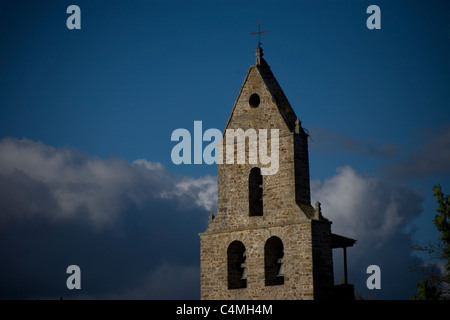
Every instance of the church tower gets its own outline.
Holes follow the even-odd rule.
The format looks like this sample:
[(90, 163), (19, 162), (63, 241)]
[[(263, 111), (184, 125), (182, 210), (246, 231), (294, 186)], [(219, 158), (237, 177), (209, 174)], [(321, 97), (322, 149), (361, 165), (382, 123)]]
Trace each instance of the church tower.
[[(227, 123), (223, 137), (223, 163), (218, 165), (218, 206), (216, 215), (211, 215), (207, 230), (200, 234), (201, 254), (201, 299), (333, 299), (334, 285), (332, 248), (345, 248), (354, 244), (355, 240), (331, 234), (331, 222), (322, 216), (320, 205), (311, 206), (308, 149), (308, 136), (264, 58), (262, 48), (258, 45), (255, 65), (250, 66)], [(246, 132), (244, 140), (233, 139), (231, 143), (226, 137), (228, 132), (239, 132)], [(276, 164), (273, 156), (271, 164), (261, 157), (261, 148), (267, 146), (267, 154), (278, 155)], [(245, 146), (245, 162), (237, 161), (239, 147), (243, 142)], [(234, 147), (234, 159), (224, 159), (230, 147)], [(257, 144), (251, 143), (253, 129), (259, 139)], [(257, 146), (258, 153), (251, 150)]]

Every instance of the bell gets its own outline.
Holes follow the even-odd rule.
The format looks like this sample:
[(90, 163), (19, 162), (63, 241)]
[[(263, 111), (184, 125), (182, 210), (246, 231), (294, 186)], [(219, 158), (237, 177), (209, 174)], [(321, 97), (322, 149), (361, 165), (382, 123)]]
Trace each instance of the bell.
[(279, 271), (277, 275), (277, 277), (284, 277), (284, 264), (283, 259), (278, 259), (278, 263), (282, 264), (280, 266), (280, 267)]
[(243, 269), (243, 273), (241, 279), (242, 280), (246, 280), (247, 278), (247, 268), (244, 267)]
[[(243, 273), (241, 279), (242, 280), (246, 280), (247, 278), (247, 271), (246, 264), (244, 261), (241, 265), (241, 268), (243, 268)], [(246, 255), (246, 251), (244, 251), (243, 256), (245, 262)]]

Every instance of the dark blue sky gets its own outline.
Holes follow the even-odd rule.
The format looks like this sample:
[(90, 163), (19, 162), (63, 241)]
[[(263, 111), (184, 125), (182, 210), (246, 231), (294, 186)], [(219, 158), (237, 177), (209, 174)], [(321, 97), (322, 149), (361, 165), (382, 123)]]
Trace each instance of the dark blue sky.
[[(150, 279), (146, 288), (116, 288), (106, 278), (96, 290), (82, 290), (85, 297), (159, 297), (151, 279), (170, 268), (186, 275), (186, 292), (177, 294), (169, 290), (161, 298), (183, 297), (198, 298), (198, 233), (204, 230), (209, 212), (214, 212), (213, 185), (217, 167), (205, 165), (173, 165), (170, 156), (175, 143), (169, 139), (176, 128), (185, 128), (192, 132), (194, 121), (203, 121), (203, 129), (216, 128), (223, 130), (249, 66), (253, 64), (257, 40), (249, 32), (257, 30), (258, 19), (269, 33), (261, 38), (265, 57), (304, 127), (310, 131), (310, 165), (313, 199), (323, 202), (324, 213), (342, 233), (357, 236), (376, 229), (382, 235), (377, 241), (375, 235), (355, 249), (354, 282), (364, 291), (365, 266), (385, 263), (386, 279), (398, 278), (399, 284), (386, 285), (378, 292), (366, 292), (382, 298), (407, 298), (414, 293), (414, 281), (396, 276), (411, 262), (410, 243), (435, 241), (437, 235), (431, 222), (435, 206), (430, 187), (440, 182), (446, 193), (450, 191), (450, 4), (445, 1), (240, 1), (1, 1), (0, 5), (0, 109), (1, 169), (0, 173), (1, 225), (2, 231), (0, 254), (12, 261), (10, 267), (0, 262), (1, 298), (68, 295), (63, 271), (63, 289), (54, 289), (59, 280), (49, 279), (50, 285), (42, 284), (26, 266), (40, 258), (26, 255), (28, 260), (21, 260), (30, 238), (13, 236), (11, 230), (26, 230), (37, 218), (51, 241), (65, 237), (54, 228), (63, 228), (67, 233), (66, 246), (83, 253), (90, 246), (85, 241), (78, 245), (79, 230), (94, 242), (113, 236), (115, 240), (100, 245), (105, 248), (123, 237), (121, 255), (137, 243), (159, 241), (144, 226), (150, 221), (185, 243), (192, 243), (190, 249), (182, 250), (170, 241), (145, 260), (141, 274)], [(41, 273), (71, 264), (58, 258), (65, 249), (43, 245), (39, 252), (48, 257)], [(368, 30), (366, 8), (373, 3), (381, 8), (381, 30)], [(72, 4), (81, 7), (81, 30), (68, 30), (66, 8)], [(88, 269), (104, 269), (106, 263), (80, 253), (88, 279), (96, 277)], [(8, 291), (22, 274), (34, 284), (12, 294)], [(191, 222), (181, 209), (186, 201), (197, 204), (189, 210), (202, 212)], [(104, 216), (110, 197), (118, 198), (114, 218)], [(159, 179), (142, 178), (137, 167), (146, 165)], [(345, 203), (332, 198), (330, 189), (348, 199)], [(373, 259), (362, 253), (363, 249), (378, 252)], [(391, 264), (396, 251), (401, 271)], [(121, 265), (118, 272), (126, 279), (127, 267)], [(125, 171), (119, 178), (111, 176), (118, 168)], [(40, 239), (39, 228), (28, 233)], [(354, 224), (364, 214), (369, 215), (364, 222)], [(137, 262), (140, 251), (127, 260)], [(163, 211), (175, 219), (160, 218)], [(130, 239), (129, 234), (142, 235), (141, 239)], [(12, 265), (19, 266), (9, 278)], [(107, 220), (110, 226), (96, 229)], [(353, 189), (355, 183), (361, 183), (361, 188)], [(140, 164), (134, 163), (138, 159), (147, 159)], [(151, 261), (155, 267), (144, 268)], [(142, 194), (153, 198), (142, 200)]]

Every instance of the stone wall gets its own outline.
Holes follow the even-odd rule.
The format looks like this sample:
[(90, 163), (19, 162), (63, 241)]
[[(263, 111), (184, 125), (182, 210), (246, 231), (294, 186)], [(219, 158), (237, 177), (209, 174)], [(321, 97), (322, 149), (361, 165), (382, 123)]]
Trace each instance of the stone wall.
[[(275, 299), (292, 300), (331, 299), (333, 287), (333, 270), (331, 249), (329, 245), (330, 235), (330, 225), (328, 221), (309, 220), (302, 223), (288, 224), (263, 228), (250, 229), (231, 232), (201, 233), (201, 299), (215, 300), (226, 299)], [(265, 259), (264, 248), (267, 240), (274, 236), (278, 237), (283, 243), (284, 282), (282, 285), (266, 286), (265, 279)], [(227, 250), (232, 241), (240, 241), (245, 247), (246, 253), (245, 264), (247, 269), (246, 288), (238, 289), (228, 289)]]
[[(311, 224), (305, 221), (305, 223), (221, 233), (209, 234), (202, 234), (201, 239), (201, 299), (225, 299), (313, 299), (314, 292), (313, 283)], [(264, 247), (267, 240), (272, 236), (276, 236), (281, 239), (284, 247), (284, 259), (285, 273), (283, 285), (265, 286), (265, 270)], [(229, 245), (236, 240), (240, 241), (244, 244), (246, 251), (247, 283), (246, 288), (240, 289), (228, 289), (227, 250)]]
[[(279, 167), (277, 175), (263, 175), (263, 208), (264, 214), (262, 219), (253, 219), (256, 217), (249, 217), (249, 177), (251, 169), (255, 167), (265, 167), (261, 165), (249, 164), (248, 153), (244, 164), (237, 164), (236, 156), (233, 164), (224, 164), (218, 165), (218, 210), (216, 218), (210, 228), (221, 230), (225, 227), (231, 230), (243, 227), (257, 226), (261, 227), (270, 223), (292, 222), (292, 220), (303, 220), (308, 214), (297, 205), (296, 199), (300, 197), (304, 204), (309, 204), (309, 168), (307, 154), (307, 137), (301, 128), (301, 134), (297, 134), (288, 128), (276, 102), (267, 87), (258, 69), (254, 65), (249, 71), (234, 108), (226, 129), (240, 129), (246, 130), (252, 128), (258, 132), (259, 129), (279, 129)], [(251, 108), (248, 101), (250, 96), (256, 92), (260, 97), (260, 104), (258, 108)], [(268, 148), (270, 153), (271, 138), (269, 134)], [(238, 149), (236, 141), (234, 150)], [(294, 144), (294, 140), (300, 141)]]

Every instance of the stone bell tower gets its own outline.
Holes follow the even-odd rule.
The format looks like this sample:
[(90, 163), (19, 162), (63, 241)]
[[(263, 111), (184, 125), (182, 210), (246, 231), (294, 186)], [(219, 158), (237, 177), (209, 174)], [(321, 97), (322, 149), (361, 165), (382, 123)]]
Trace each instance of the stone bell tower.
[[(211, 215), (207, 230), (200, 234), (201, 250), (201, 299), (333, 299), (334, 285), (332, 248), (352, 246), (355, 240), (331, 234), (331, 222), (322, 216), (320, 205), (311, 206), (308, 149), (308, 136), (264, 58), (262, 48), (258, 45), (255, 65), (250, 66), (227, 123), (223, 138), (229, 130), (236, 132), (240, 129), (248, 134), (253, 128), (256, 133), (267, 130), (267, 153), (278, 154), (277, 170), (267, 171), (269, 164), (260, 157), (263, 143), (260, 134), (257, 146), (259, 151), (251, 155), (252, 143), (245, 145), (245, 163), (225, 161), (218, 165), (218, 206), (216, 215)], [(243, 141), (233, 140), (235, 161), (240, 144), (250, 141), (250, 134)], [(227, 138), (226, 148), (231, 147)]]

